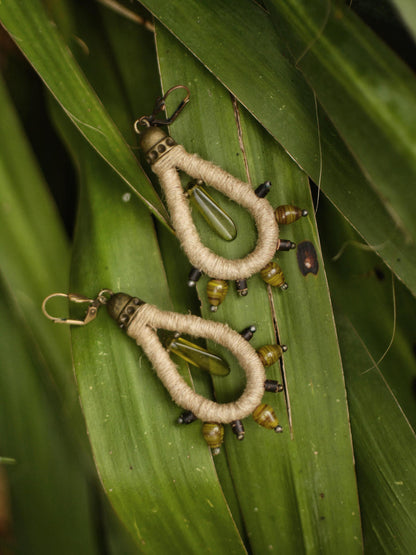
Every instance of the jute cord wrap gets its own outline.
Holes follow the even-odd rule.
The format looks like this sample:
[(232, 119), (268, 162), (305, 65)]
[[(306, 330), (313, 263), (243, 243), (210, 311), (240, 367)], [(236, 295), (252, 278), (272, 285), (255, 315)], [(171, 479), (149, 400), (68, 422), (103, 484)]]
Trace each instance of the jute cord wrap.
[[(195, 316), (163, 311), (152, 305), (144, 304), (137, 309), (127, 329), (127, 334), (135, 340), (152, 363), (158, 376), (177, 404), (185, 409), (192, 411), (196, 417), (205, 422), (229, 423), (233, 421), (242, 419), (251, 414), (260, 403), (264, 393), (265, 371), (257, 353), (241, 335), (224, 324), (203, 319)], [(157, 336), (156, 329), (161, 329), (180, 332), (195, 336), (204, 337), (214, 341), (227, 348), (236, 358), (246, 374), (246, 387), (241, 396), (234, 402), (221, 404), (208, 399), (196, 393), (183, 379)]]
[[(251, 187), (212, 163), (202, 159), (198, 155), (189, 153), (180, 145), (176, 145), (153, 164), (152, 169), (158, 176), (166, 198), (174, 228), (181, 244), (191, 263), (196, 267), (208, 275), (219, 279), (230, 280), (245, 279), (260, 271), (268, 264), (275, 254), (279, 231), (272, 207), (266, 199), (257, 197)], [(192, 218), (189, 203), (181, 184), (177, 169), (182, 170), (195, 179), (200, 179), (218, 190), (248, 210), (254, 219), (258, 233), (257, 244), (253, 251), (245, 257), (240, 259), (230, 260), (218, 255), (202, 244)]]

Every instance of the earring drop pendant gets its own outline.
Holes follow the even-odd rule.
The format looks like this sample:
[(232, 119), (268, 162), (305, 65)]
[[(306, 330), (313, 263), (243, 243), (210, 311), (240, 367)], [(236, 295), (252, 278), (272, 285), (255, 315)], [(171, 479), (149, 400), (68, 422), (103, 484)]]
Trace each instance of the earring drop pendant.
[[(188, 88), (182, 85), (176, 85), (167, 91), (164, 96), (157, 100), (153, 113), (137, 120), (134, 125), (135, 130), (140, 136), (140, 145), (153, 171), (158, 177), (165, 196), (174, 229), (184, 251), (194, 268), (188, 280), (188, 286), (194, 286), (201, 273), (225, 281), (232, 280), (236, 282), (239, 295), (244, 297), (247, 293), (246, 280), (260, 271), (266, 283), (286, 289), (287, 285), (281, 273), (276, 277), (276, 268), (270, 268), (275, 273), (270, 277), (265, 269), (277, 251), (286, 251), (295, 248), (296, 244), (286, 239), (279, 240), (279, 223), (287, 224), (307, 215), (307, 211), (292, 205), (283, 205), (274, 210), (265, 198), (271, 188), (271, 181), (266, 181), (255, 189), (214, 164), (186, 151), (182, 145), (178, 144), (157, 126), (171, 124), (189, 101), (190, 95)], [(229, 259), (221, 256), (202, 244), (191, 215), (190, 203), (198, 209), (214, 231), (225, 240), (232, 241), (237, 235), (235, 223), (218, 205), (205, 189), (204, 184), (216, 189), (248, 211), (252, 217), (257, 229), (257, 241), (253, 250), (243, 258)], [(172, 116), (166, 119), (159, 119), (158, 113), (164, 108), (167, 96), (177, 89), (186, 89), (186, 95)], [(193, 180), (186, 193), (184, 193), (178, 171), (186, 172)], [(215, 293), (210, 301), (212, 312), (216, 311), (224, 295)], [(140, 127), (145, 125), (146, 129), (141, 131)]]
[(175, 354), (187, 362), (196, 367), (209, 372), (210, 374), (220, 376), (227, 376), (230, 371), (228, 364), (219, 356), (183, 338), (179, 334), (175, 333), (168, 340), (164, 342), (167, 351)]
[(220, 207), (203, 186), (203, 181), (199, 180), (192, 181), (186, 190), (186, 193), (192, 204), (198, 210), (212, 230), (216, 232), (218, 236), (227, 241), (231, 241), (235, 239), (237, 235), (237, 229), (231, 217)]
[[(238, 439), (242, 439), (244, 429), (240, 421), (253, 413), (257, 422), (276, 431), (282, 430), (269, 415), (274, 413), (265, 405), (260, 405), (264, 393), (266, 378), (264, 367), (258, 355), (248, 342), (255, 330), (254, 325), (244, 329), (241, 335), (224, 324), (207, 320), (187, 314), (164, 311), (137, 298), (124, 293), (114, 293), (108, 289), (102, 289), (94, 300), (81, 295), (56, 293), (46, 297), (42, 304), (42, 309), (46, 317), (57, 323), (84, 326), (95, 318), (100, 307), (106, 306), (109, 315), (127, 335), (134, 339), (151, 363), (157, 375), (176, 404), (184, 409), (177, 423), (188, 424), (197, 419), (202, 420), (204, 437), (214, 453), (218, 452), (224, 436), (223, 424), (232, 424)], [(174, 333), (173, 340), (184, 345), (184, 341), (177, 341), (181, 333), (205, 338), (221, 345), (232, 353), (246, 375), (246, 387), (238, 399), (227, 403), (218, 403), (195, 392), (179, 373), (167, 350), (161, 342), (157, 330), (162, 330)], [(48, 313), (46, 305), (52, 297), (66, 297), (70, 302), (88, 304), (84, 319), (74, 320), (53, 316)], [(274, 426), (269, 423), (272, 419)]]

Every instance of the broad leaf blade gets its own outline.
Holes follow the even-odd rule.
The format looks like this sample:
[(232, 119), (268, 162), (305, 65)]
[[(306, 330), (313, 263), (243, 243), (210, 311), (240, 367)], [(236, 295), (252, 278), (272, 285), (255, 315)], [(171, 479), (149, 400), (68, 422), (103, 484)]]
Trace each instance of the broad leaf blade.
[(412, 425), (416, 425), (416, 410), (412, 385), (416, 371), (416, 361), (413, 348), (416, 323), (416, 301), (402, 284), (393, 279), (387, 267), (381, 264), (378, 257), (361, 243), (359, 237), (327, 202), (321, 202), (319, 213), (319, 225), (321, 233), (325, 240), (323, 248), (331, 291), (332, 299), (339, 310), (347, 317), (365, 345), (374, 361), (382, 358), (379, 368)]
[(388, 269), (380, 263), (378, 257), (359, 242), (359, 238), (327, 201), (320, 204), (319, 219), (321, 234), (325, 237), (324, 252), (333, 301), (336, 308), (336, 319), (346, 379), (352, 427), (361, 508), (363, 520), (364, 544), (369, 552), (411, 551), (416, 540), (414, 523), (410, 516), (415, 511), (412, 507), (416, 480), (416, 469), (412, 463), (414, 459), (415, 437), (411, 426), (416, 424), (416, 413), (413, 384), (416, 373), (416, 360), (414, 354), (414, 331), (416, 324), (416, 301), (402, 284), (391, 280)]
[(275, 32), (269, 17), (263, 10), (251, 2), (233, 0), (225, 3), (215, 0), (206, 5), (190, 0), (186, 2), (174, 1), (165, 4), (152, 0), (146, 0), (141, 2), (216, 76), (261, 123), (317, 184), (321, 183), (322, 189), (332, 202), (409, 288), (416, 294), (415, 268), (416, 250), (414, 243), (408, 243), (408, 233), (398, 228), (385, 206), (384, 200), (377, 195), (331, 123), (320, 112), (318, 129), (316, 104), (311, 90), (298, 70), (293, 67), (285, 56), (286, 52)]
[[(318, 277), (310, 275), (305, 280), (298, 268), (294, 252), (278, 256), (289, 283), (288, 292), (273, 294), (280, 340), (290, 346), (284, 358), (285, 376), (292, 420), (290, 427), (283, 396), (265, 395), (264, 401), (274, 406), (285, 429), (283, 436), (276, 436), (248, 419), (244, 421), (246, 432), (244, 442), (238, 444), (228, 428), (226, 433), (225, 448), (251, 551), (257, 553), (276, 548), (288, 553), (302, 551), (306, 549), (333, 552), (335, 545), (353, 552), (360, 550), (360, 524), (342, 371), (322, 261)], [(157, 43), (164, 91), (178, 82), (191, 88), (191, 102), (172, 127), (172, 136), (191, 152), (197, 152), (203, 158), (211, 160), (240, 178), (247, 179), (243, 157), (246, 156), (253, 187), (269, 178), (274, 183), (269, 198), (273, 205), (293, 202), (312, 211), (307, 180), (289, 158), (252, 120), (240, 107), (243, 152), (240, 144), (234, 108), (227, 92), (162, 28), (158, 28)], [(228, 322), (237, 331), (253, 323), (259, 328), (252, 342), (255, 347), (275, 342), (276, 334), (267, 288), (258, 275), (249, 280), (249, 295), (244, 298), (237, 298), (233, 287), (215, 315), (210, 312), (204, 287), (208, 279), (203, 277), (199, 289), (203, 316)], [(238, 237), (229, 244), (216, 238), (202, 222), (197, 223), (204, 243), (223, 256), (233, 258), (243, 255), (253, 248), (256, 234), (249, 217), (238, 206), (209, 190), (238, 224)], [(215, 379), (216, 398), (223, 401), (238, 397), (244, 381), (240, 371), (231, 359), (232, 371), (228, 378)], [(312, 217), (282, 231), (297, 242), (307, 237), (319, 247)], [(269, 378), (280, 378), (279, 368), (275, 366), (268, 371)], [(341, 468), (336, 476), (330, 471), (335, 467)], [(218, 467), (222, 472), (222, 460)]]
[(57, 413), (56, 404), (41, 379), (48, 371), (38, 354), (37, 348), (25, 329), (25, 322), (18, 315), (18, 308), (2, 287), (0, 298), (0, 346), (1, 360), (0, 385), (0, 443), (1, 455), (15, 459), (15, 464), (5, 468), (10, 490), (11, 501), (10, 530), (3, 528), (5, 515), (2, 514), (1, 546), (5, 553), (9, 551), (5, 540), (9, 532), (10, 547), (14, 552), (41, 555), (45, 553), (60, 553), (64, 555), (72, 555), (76, 552), (87, 555), (99, 553), (95, 527), (95, 519), (90, 510), (91, 484), (86, 478), (86, 469), (82, 463), (83, 457), (74, 456), (74, 444), (67, 441), (68, 433)]
[(330, 5), (324, 0), (313, 5), (303, 0), (293, 0), (285, 3), (270, 1), (271, 16), (281, 37), (286, 40), (296, 63), (316, 93), (319, 101), (348, 145), (395, 222), (409, 241), (414, 242), (416, 235), (414, 212), (416, 200), (413, 188), (408, 185), (416, 180), (416, 153), (414, 147), (416, 140), (416, 80), (413, 74), (397, 56), (350, 10), (335, 3)]
[(416, 4), (411, 0), (392, 0), (392, 2), (395, 6), (397, 10), (400, 14), (404, 22), (407, 26), (413, 35), (413, 37), (416, 41)]
[(7, 468), (7, 480), (10, 486), (11, 506), (11, 530), (4, 529), (2, 514), (1, 546), (7, 550), (6, 538), (9, 531), (11, 544), (18, 553), (97, 553), (95, 522), (89, 510), (93, 484), (85, 440), (85, 429), (81, 418), (70, 361), (69, 330), (52, 326), (41, 313), (41, 304), (44, 297), (54, 291), (67, 289), (69, 258), (68, 245), (51, 199), (2, 81), (0, 81), (0, 118), (6, 133), (2, 133), (0, 153), (0, 251), (1, 259), (0, 330), (0, 443), (1, 455), (15, 459), (16, 464)]
[(99, 99), (79, 68), (56, 28), (48, 18), (42, 5), (38, 0), (20, 0), (15, 2), (8, 0), (0, 4), (0, 20), (14, 39), (76, 127), (114, 170), (118, 173), (157, 217), (167, 225), (168, 218), (164, 206), (141, 171), (131, 150), (103, 107)]
[[(412, 552), (415, 544), (416, 530), (414, 515), (414, 497), (416, 473), (416, 440), (414, 431), (410, 426), (391, 390), (386, 383), (358, 332), (345, 315), (337, 311), (337, 325), (344, 362), (357, 469), (357, 474), (362, 512), (365, 546), (368, 552)], [(370, 367), (372, 371), (364, 371)]]
[(5, 88), (4, 82), (0, 82), (0, 116), (7, 133), (2, 135), (0, 154), (1, 191), (0, 212), (0, 236), (1, 278), (8, 295), (16, 305), (22, 324), (31, 336), (43, 360), (43, 380), (51, 396), (51, 401), (61, 418), (72, 418), (72, 425), (65, 430), (78, 450), (85, 442), (85, 427), (79, 407), (71, 364), (69, 329), (62, 327), (51, 328), (50, 322), (42, 315), (41, 306), (46, 296), (57, 291), (68, 291), (69, 249), (62, 225), (59, 220), (49, 192), (32, 153)]

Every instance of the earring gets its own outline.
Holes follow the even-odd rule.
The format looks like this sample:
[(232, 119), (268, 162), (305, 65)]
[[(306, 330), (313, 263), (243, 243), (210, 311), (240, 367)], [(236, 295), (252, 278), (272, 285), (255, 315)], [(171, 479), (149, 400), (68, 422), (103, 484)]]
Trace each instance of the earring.
[[(255, 191), (248, 185), (212, 163), (186, 151), (183, 146), (178, 144), (159, 127), (163, 125), (170, 125), (178, 116), (190, 99), (189, 89), (182, 85), (177, 85), (168, 90), (165, 95), (157, 100), (153, 113), (149, 116), (143, 116), (135, 122), (134, 129), (140, 136), (140, 145), (153, 171), (158, 177), (165, 196), (174, 229), (182, 247), (193, 267), (189, 276), (188, 286), (193, 286), (203, 273), (213, 278), (208, 284), (208, 298), (212, 311), (216, 311), (219, 305), (224, 299), (228, 290), (228, 280), (235, 280), (238, 293), (243, 296), (247, 294), (247, 279), (260, 271), (264, 280), (271, 285), (286, 289), (287, 285), (280, 267), (272, 260), (277, 250), (289, 250), (295, 248), (295, 244), (288, 240), (280, 240), (278, 222), (286, 223), (307, 215), (307, 211), (290, 206), (279, 207), (275, 212), (269, 202), (265, 198), (271, 187), (270, 181), (263, 183)], [(202, 187), (205, 182), (239, 204), (249, 212), (253, 218), (258, 232), (257, 243), (253, 251), (243, 258), (232, 260), (221, 257), (202, 244), (192, 218), (189, 202), (196, 203), (212, 227), (227, 240), (232, 240), (236, 234), (234, 223), (219, 207)], [(157, 116), (164, 107), (167, 96), (173, 91), (180, 88), (185, 89), (187, 94), (171, 117), (167, 119), (159, 119)], [(183, 190), (177, 170), (181, 170), (194, 179), (187, 191)], [(143, 132), (139, 126), (145, 127)]]
[[(123, 293), (114, 293), (108, 289), (102, 289), (94, 300), (77, 294), (54, 293), (45, 298), (42, 305), (43, 314), (54, 322), (72, 325), (86, 325), (95, 318), (100, 307), (106, 305), (109, 314), (126, 333), (141, 347), (153, 366), (158, 376), (176, 404), (185, 409), (177, 422), (189, 424), (198, 418), (203, 421), (203, 436), (214, 454), (218, 453), (223, 440), (224, 424), (230, 424), (239, 441), (244, 438), (243, 419), (252, 414), (255, 421), (262, 426), (278, 432), (282, 431), (272, 407), (261, 402), (264, 392), (278, 392), (283, 390), (283, 386), (274, 380), (266, 380), (265, 367), (275, 363), (285, 350), (285, 346), (264, 346), (257, 351), (248, 343), (256, 329), (252, 325), (240, 334), (230, 328), (226, 324), (210, 321), (193, 315), (164, 311), (137, 298)], [(156, 332), (159, 328), (173, 333), (176, 338), (182, 333), (209, 339), (228, 349), (235, 357), (246, 374), (246, 386), (241, 396), (234, 402), (219, 404), (196, 393), (181, 376)], [(47, 311), (46, 306), (49, 300), (55, 297), (67, 297), (71, 302), (89, 304), (84, 320), (67, 319), (51, 316)], [(226, 375), (229, 370), (223, 359), (208, 352), (210, 356), (216, 357), (213, 374)], [(208, 358), (207, 368), (211, 371)]]

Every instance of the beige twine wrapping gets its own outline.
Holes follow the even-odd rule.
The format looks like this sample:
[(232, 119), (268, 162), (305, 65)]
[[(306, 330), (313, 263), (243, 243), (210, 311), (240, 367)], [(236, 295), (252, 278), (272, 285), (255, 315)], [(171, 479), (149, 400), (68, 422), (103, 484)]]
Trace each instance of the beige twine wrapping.
[[(227, 280), (245, 279), (260, 271), (268, 264), (275, 254), (279, 231), (273, 209), (266, 199), (257, 197), (251, 187), (212, 163), (202, 159), (195, 154), (190, 154), (180, 145), (176, 145), (152, 165), (153, 171), (157, 174), (165, 194), (173, 225), (182, 246), (192, 265), (212, 277)], [(258, 231), (258, 237), (255, 249), (244, 258), (232, 260), (221, 257), (202, 244), (192, 218), (189, 202), (183, 190), (178, 173), (176, 168), (182, 170), (195, 179), (200, 179), (212, 186), (248, 210), (253, 217)]]
[[(241, 335), (224, 324), (203, 319), (195, 316), (163, 311), (152, 305), (144, 304), (137, 309), (127, 330), (127, 334), (134, 339), (143, 350), (151, 362), (158, 376), (177, 404), (187, 410), (192, 411), (196, 417), (205, 422), (229, 423), (233, 421), (242, 419), (251, 414), (260, 403), (264, 393), (265, 371), (257, 353)], [(211, 339), (230, 350), (246, 373), (246, 386), (244, 392), (235, 402), (220, 404), (206, 398), (193, 391), (181, 376), (166, 350), (162, 345), (154, 329), (163, 329)]]

